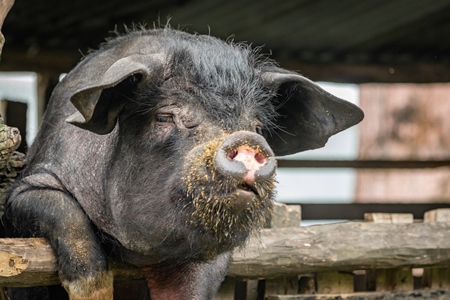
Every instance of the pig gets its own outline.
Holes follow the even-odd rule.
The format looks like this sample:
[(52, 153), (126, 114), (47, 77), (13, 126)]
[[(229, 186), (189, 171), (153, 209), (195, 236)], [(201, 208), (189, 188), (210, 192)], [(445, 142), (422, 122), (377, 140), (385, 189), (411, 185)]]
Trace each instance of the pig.
[(14, 236), (47, 238), (57, 258), (57, 270), (63, 286), (71, 299), (113, 299), (113, 275), (108, 265), (109, 259), (118, 260), (141, 268), (152, 299), (212, 299), (227, 272), (232, 251), (244, 245), (248, 237), (258, 231), (269, 217), (275, 193), (276, 157), (324, 146), (329, 137), (361, 121), (364, 115), (357, 106), (331, 95), (303, 76), (282, 68), (247, 45), (223, 41), (207, 35), (192, 34), (168, 28), (133, 30), (110, 40), (84, 58), (54, 89), (39, 132), (27, 155), (27, 165), (22, 179), (11, 189), (5, 211)]

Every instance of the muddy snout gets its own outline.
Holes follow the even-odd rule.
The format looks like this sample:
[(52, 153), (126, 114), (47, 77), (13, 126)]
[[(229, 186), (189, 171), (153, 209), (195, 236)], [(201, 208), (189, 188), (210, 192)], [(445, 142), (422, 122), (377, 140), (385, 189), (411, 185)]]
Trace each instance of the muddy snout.
[(241, 131), (233, 134), (217, 149), (217, 153), (215, 159), (215, 164), (218, 172), (225, 176), (229, 176), (242, 181), (249, 185), (254, 185), (255, 182), (272, 178), (276, 170), (276, 161), (273, 152), (263, 137), (255, 133), (245, 131)]

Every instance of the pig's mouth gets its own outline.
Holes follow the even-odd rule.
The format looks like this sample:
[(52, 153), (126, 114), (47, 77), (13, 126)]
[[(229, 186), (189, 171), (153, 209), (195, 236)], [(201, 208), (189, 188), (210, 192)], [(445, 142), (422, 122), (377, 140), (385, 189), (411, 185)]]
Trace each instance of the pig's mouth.
[(246, 183), (242, 183), (238, 185), (237, 188), (238, 193), (242, 193), (240, 192), (243, 191), (247, 193), (252, 193), (257, 196), (259, 196), (259, 194), (255, 187), (250, 185)]

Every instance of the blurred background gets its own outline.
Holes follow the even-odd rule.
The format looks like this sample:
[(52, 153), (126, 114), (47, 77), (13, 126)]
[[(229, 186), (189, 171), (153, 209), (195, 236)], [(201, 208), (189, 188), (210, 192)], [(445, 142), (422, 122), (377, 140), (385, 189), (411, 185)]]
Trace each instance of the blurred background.
[(114, 36), (113, 31), (123, 32), (134, 24), (143, 24), (150, 27), (168, 24), (192, 33), (208, 34), (227, 40), (250, 43), (275, 60), (283, 67), (297, 72), (317, 82), (325, 89), (339, 97), (357, 104), (365, 111), (366, 116), (361, 124), (333, 137), (323, 149), (305, 152), (280, 160), (278, 174), (279, 183), (277, 201), (302, 204), (303, 219), (362, 219), (364, 211), (411, 212), (420, 219), (424, 211), (438, 207), (450, 207), (450, 112), (450, 0), (373, 0), (369, 1), (349, 0), (334, 1), (330, 0), (176, 0), (95, 1), (16, 0), (2, 28), (6, 40), (0, 65), (0, 112), (8, 125), (19, 127), (24, 141), (20, 151), (25, 152), (35, 135), (52, 90), (62, 74), (67, 72), (91, 49), (95, 49), (108, 37)]

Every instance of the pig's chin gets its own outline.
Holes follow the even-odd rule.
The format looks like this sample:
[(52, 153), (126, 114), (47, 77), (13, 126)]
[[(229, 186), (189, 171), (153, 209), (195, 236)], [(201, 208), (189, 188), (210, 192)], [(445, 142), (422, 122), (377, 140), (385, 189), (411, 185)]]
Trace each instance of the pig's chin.
[(211, 182), (209, 186), (198, 186), (198, 188), (190, 191), (188, 199), (189, 204), (185, 206), (189, 224), (195, 227), (205, 235), (210, 237), (211, 243), (216, 245), (218, 252), (231, 250), (236, 247), (242, 246), (249, 235), (256, 230), (264, 226), (270, 215), (272, 206), (273, 190), (273, 182), (251, 186), (242, 183), (224, 179), (220, 180), (215, 179), (218, 181)]

